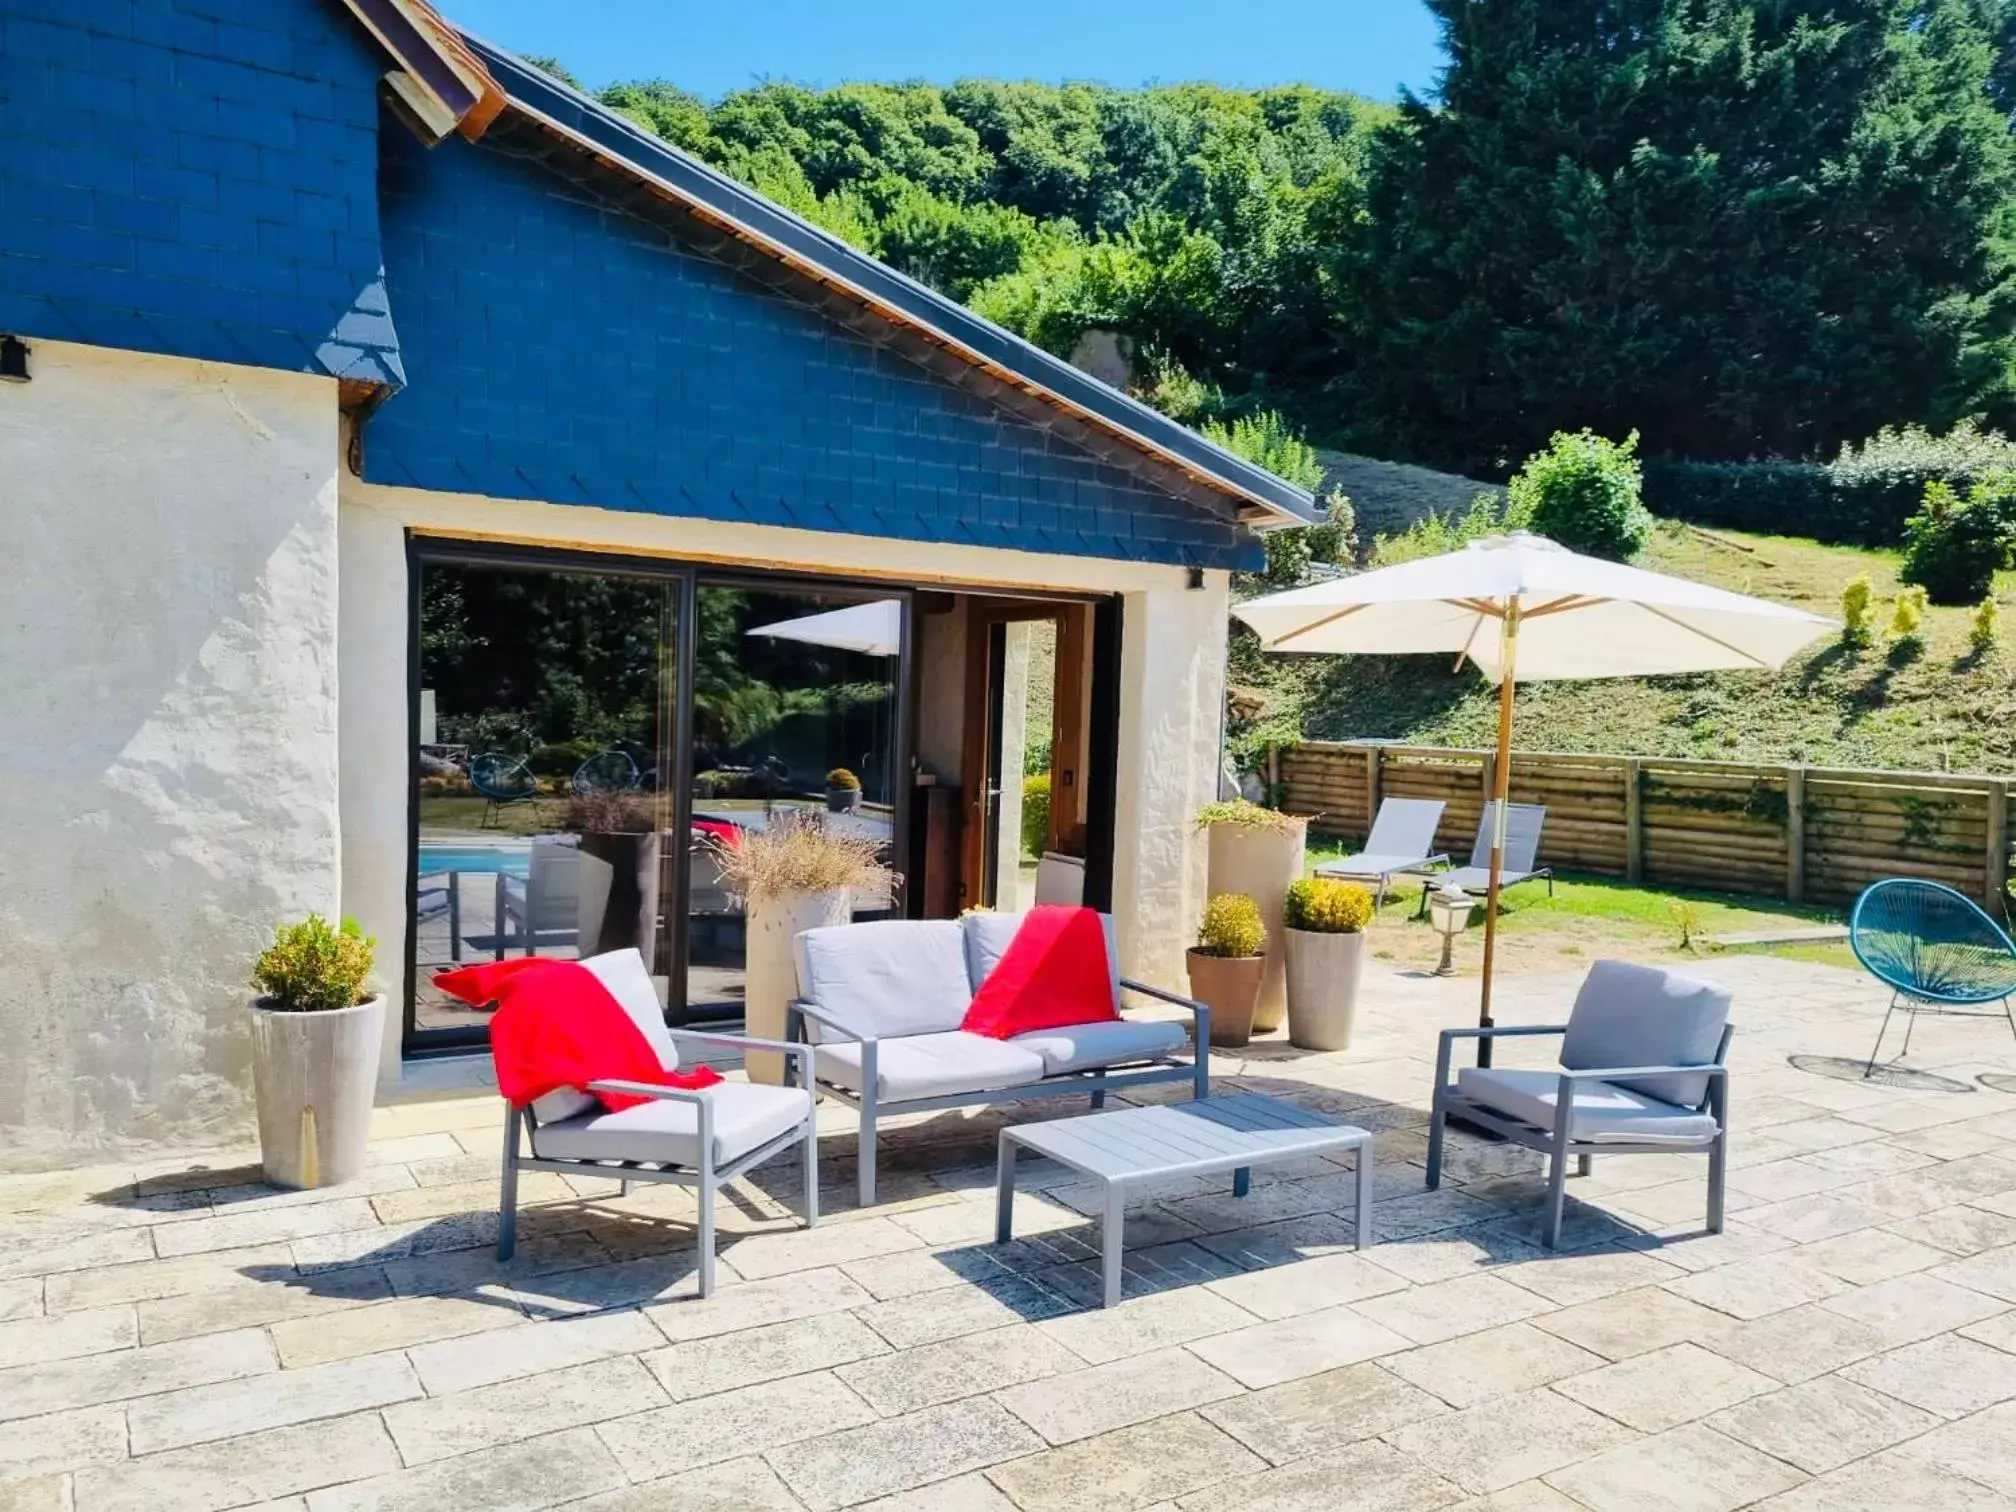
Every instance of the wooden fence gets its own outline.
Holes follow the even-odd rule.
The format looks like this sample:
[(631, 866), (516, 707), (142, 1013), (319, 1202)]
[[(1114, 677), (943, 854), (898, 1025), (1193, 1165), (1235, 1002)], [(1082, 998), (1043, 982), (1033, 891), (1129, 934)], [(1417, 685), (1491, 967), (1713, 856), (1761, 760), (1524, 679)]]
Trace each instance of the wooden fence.
[[(1849, 902), (1869, 883), (1886, 876), (1915, 876), (1948, 883), (2006, 917), (2011, 781), (2005, 778), (1731, 763), (1702, 760), (1521, 752), (1512, 756), (1510, 800), (1547, 806), (1540, 864), (1642, 881), (1819, 902)], [(1436, 848), (1467, 859), (1491, 787), (1495, 754), (1485, 751), (1359, 743), (1311, 742), (1269, 750), (1268, 771), (1285, 810), (1310, 816), (1317, 835), (1361, 839), (1382, 796), (1436, 798), (1446, 803)]]

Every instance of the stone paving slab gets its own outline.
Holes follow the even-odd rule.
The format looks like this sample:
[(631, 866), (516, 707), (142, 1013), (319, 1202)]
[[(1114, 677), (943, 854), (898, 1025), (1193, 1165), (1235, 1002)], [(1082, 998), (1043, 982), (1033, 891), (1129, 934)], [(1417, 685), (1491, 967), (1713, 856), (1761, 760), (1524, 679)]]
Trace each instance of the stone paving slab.
[[(384, 1108), (364, 1178), (320, 1193), (263, 1188), (253, 1151), (210, 1151), (0, 1180), (0, 1512), (660, 1511), (1168, 1512), (1345, 1507), (1406, 1512), (2016, 1511), (2016, 1097), (1902, 1088), (1808, 1074), (1787, 1057), (1865, 1054), (1882, 1001), (1857, 974), (1765, 958), (1709, 958), (1692, 968), (1730, 982), (1737, 999), (1730, 1225), (1706, 1236), (1699, 1162), (1611, 1156), (1574, 1181), (1561, 1252), (1539, 1247), (1540, 1163), (1530, 1152), (1452, 1134), (1443, 1190), (1424, 1190), (1422, 1127), (1437, 1028), (1474, 1016), (1474, 984), (1369, 973), (1356, 1051), (1318, 1056), (1267, 1040), (1219, 1060), (1218, 1085), (1266, 1091), (1375, 1129), (1376, 1244), (1356, 1251), (1348, 1159), (1267, 1172), (1242, 1199), (1221, 1178), (1173, 1183), (1132, 1207), (1123, 1305), (1096, 1309), (1098, 1232), (1069, 1173), (1025, 1166), (1015, 1242), (992, 1243), (993, 1134), (1005, 1120), (1083, 1112), (1082, 1101), (898, 1120), (884, 1148), (884, 1201), (854, 1206), (852, 1126), (830, 1109), (820, 1177), (834, 1208), (811, 1232), (795, 1226), (796, 1166), (754, 1173), (722, 1208), (722, 1287), (708, 1302), (693, 1297), (692, 1194), (559, 1178), (528, 1183), (517, 1258), (495, 1261), (496, 1103), (470, 1097)], [(1914, 1061), (1963, 1083), (2016, 1070), (2016, 1049), (1951, 1024), (1914, 1042)], [(1502, 1022), (1558, 1020), (1575, 973), (1503, 981)]]

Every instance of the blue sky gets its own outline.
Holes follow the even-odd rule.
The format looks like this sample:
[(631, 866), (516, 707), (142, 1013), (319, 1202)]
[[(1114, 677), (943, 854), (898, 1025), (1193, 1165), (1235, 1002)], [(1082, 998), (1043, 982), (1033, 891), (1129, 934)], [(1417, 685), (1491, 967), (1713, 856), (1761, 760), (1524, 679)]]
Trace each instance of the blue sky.
[(1435, 30), (1419, 0), (1026, 0), (1012, 7), (947, 0), (874, 0), (866, 5), (803, 0), (443, 0), (442, 9), (462, 26), (509, 50), (554, 56), (594, 87), (619, 79), (662, 76), (709, 98), (770, 76), (826, 85), (855, 79), (947, 81), (970, 74), (1055, 81), (1086, 78), (1123, 86), (1200, 79), (1241, 86), (1296, 81), (1394, 99), (1401, 87), (1430, 88), (1439, 59)]

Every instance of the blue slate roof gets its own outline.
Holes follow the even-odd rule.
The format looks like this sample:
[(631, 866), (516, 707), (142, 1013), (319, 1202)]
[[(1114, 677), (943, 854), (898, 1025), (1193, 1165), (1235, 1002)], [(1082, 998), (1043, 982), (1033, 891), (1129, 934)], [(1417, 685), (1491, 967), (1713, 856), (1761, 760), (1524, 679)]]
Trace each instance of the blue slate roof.
[(690, 203), (729, 223), (772, 253), (858, 292), (888, 317), (910, 323), (991, 369), (1028, 384), (1115, 434), (1160, 455), (1192, 474), (1259, 507), (1263, 524), (1306, 524), (1318, 516), (1310, 494), (1204, 439), (1200, 435), (840, 240), (508, 52), (464, 31), (465, 39), (519, 111), (535, 113)]

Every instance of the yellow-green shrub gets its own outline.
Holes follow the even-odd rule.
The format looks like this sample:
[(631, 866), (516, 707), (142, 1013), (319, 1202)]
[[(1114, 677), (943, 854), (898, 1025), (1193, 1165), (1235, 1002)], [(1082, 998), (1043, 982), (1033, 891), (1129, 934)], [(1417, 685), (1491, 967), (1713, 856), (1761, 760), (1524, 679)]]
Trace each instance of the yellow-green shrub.
[(1842, 589), (1840, 600), (1843, 624), (1841, 640), (1847, 645), (1856, 646), (1866, 644), (1870, 636), (1871, 605), (1873, 590), (1868, 574), (1864, 572), (1851, 579)]
[(1260, 954), (1266, 942), (1266, 929), (1258, 906), (1254, 899), (1245, 894), (1220, 894), (1209, 898), (1198, 935), (1198, 950), (1205, 955), (1224, 957), (1250, 957)]
[(1972, 650), (1978, 654), (1984, 654), (1992, 649), (1999, 641), (1999, 606), (1992, 594), (1979, 603), (1971, 616), (1969, 632), (1969, 643)]
[(826, 777), (826, 785), (829, 790), (860, 791), (862, 786), (859, 777), (850, 770), (843, 767), (837, 767), (830, 770)]
[(313, 912), (302, 922), (277, 929), (274, 942), (257, 959), (251, 981), (272, 1008), (287, 1011), (323, 1011), (350, 1007), (369, 1000), (371, 995), (366, 985), (374, 963), (375, 939), (364, 935), (356, 920), (345, 918), (338, 928)]
[(1363, 887), (1336, 879), (1311, 877), (1298, 880), (1288, 887), (1284, 911), (1284, 927), (1305, 932), (1344, 934), (1362, 932), (1374, 917), (1373, 895)]

